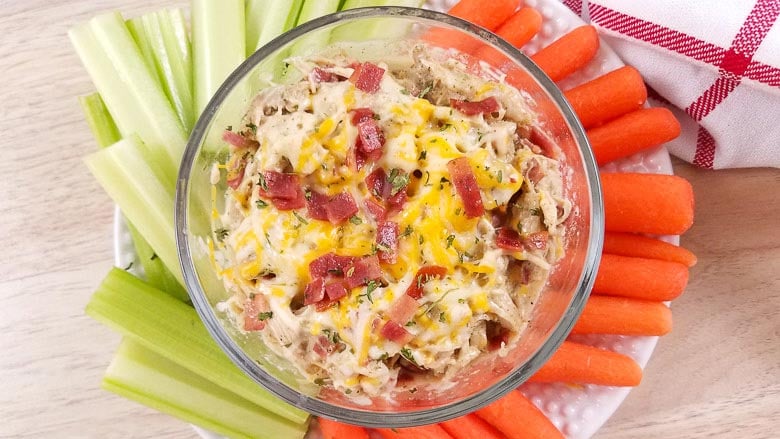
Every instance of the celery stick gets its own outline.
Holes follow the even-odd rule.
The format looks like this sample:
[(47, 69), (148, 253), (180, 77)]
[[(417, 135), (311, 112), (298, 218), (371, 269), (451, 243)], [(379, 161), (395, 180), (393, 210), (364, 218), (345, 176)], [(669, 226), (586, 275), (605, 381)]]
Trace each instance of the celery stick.
[(155, 80), (159, 82), (160, 78), (157, 72), (151, 43), (143, 22), (142, 17), (135, 17), (130, 19), (126, 20), (126, 25), (142, 56), (150, 72), (155, 78)]
[(143, 146), (137, 138), (131, 137), (85, 157), (85, 163), (103, 188), (119, 207), (126, 217), (146, 239), (165, 265), (179, 282), (183, 284), (174, 237), (173, 208), (173, 188), (162, 183), (156, 176), (151, 165), (147, 160)]
[(192, 42), (194, 66), (193, 75), (194, 81), (195, 113), (199, 116), (212, 96), (226, 78), (246, 57), (245, 18), (245, 6), (243, 0), (192, 0), (191, 6), (192, 20)]
[[(340, 2), (339, 0), (304, 0), (296, 25), (298, 26), (319, 17), (332, 13), (337, 12)], [(330, 37), (330, 30), (320, 30), (303, 37), (290, 48), (289, 56), (304, 56), (309, 55), (315, 52), (319, 49), (327, 45)]]
[(79, 102), (87, 122), (97, 142), (99, 147), (103, 148), (115, 143), (121, 139), (119, 131), (114, 121), (104, 103), (99, 93), (93, 93), (89, 95), (79, 97)]
[(134, 276), (116, 267), (108, 274), (88, 303), (86, 313), (97, 320), (113, 328), (147, 348), (188, 369), (194, 373), (278, 415), (297, 423), (304, 422), (308, 414), (278, 399), (257, 384), (232, 363), (211, 337), (193, 308), (155, 289)]
[(340, 9), (343, 10), (365, 7), (396, 6), (403, 7), (421, 7), (423, 3), (423, 0), (345, 0)]
[(247, 29), (247, 57), (255, 51), (276, 37), (294, 27), (298, 19), (298, 17), (304, 0), (247, 0), (247, 13), (246, 17)]
[(186, 137), (182, 126), (156, 78), (149, 68), (120, 14), (110, 13), (96, 16), (88, 22), (72, 28), (68, 33), (72, 42), (122, 135), (126, 137), (135, 133), (139, 135), (147, 147), (150, 159), (154, 160), (156, 175), (165, 185), (173, 190)]
[(195, 120), (194, 104), (192, 90), (192, 65), (190, 49), (190, 42), (183, 21), (183, 13), (179, 10), (163, 10), (142, 17), (151, 41), (157, 67), (166, 94), (170, 100), (186, 132), (191, 130)]
[(232, 438), (302, 438), (306, 432), (306, 424), (296, 424), (272, 414), (263, 408), (219, 387), (186, 369), (147, 349), (130, 339), (124, 338), (104, 376), (102, 384), (105, 389), (214, 432)]
[(143, 276), (150, 285), (186, 303), (190, 301), (188, 293), (169, 270), (136, 228), (128, 221), (125, 222), (132, 237), (134, 247), (136, 251), (137, 258), (143, 269)]
[(317, 18), (337, 11), (340, 3), (340, 0), (304, 0), (301, 10), (296, 23), (297, 26)]
[[(408, 32), (409, 26), (405, 25), (399, 25), (398, 20), (376, 18), (359, 23), (346, 23), (335, 28), (332, 33), (331, 37), (332, 41), (350, 41), (387, 40), (401, 38)], [(346, 0), (342, 6), (342, 10), (366, 7), (391, 6), (420, 7), (424, 1), (418, 0)]]

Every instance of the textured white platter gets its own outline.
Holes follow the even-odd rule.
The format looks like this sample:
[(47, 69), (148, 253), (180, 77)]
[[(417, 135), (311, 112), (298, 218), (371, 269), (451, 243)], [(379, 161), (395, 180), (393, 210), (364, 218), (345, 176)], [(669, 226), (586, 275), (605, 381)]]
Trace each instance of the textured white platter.
[[(611, 417), (630, 391), (630, 388), (589, 385), (577, 386), (562, 383), (546, 384), (527, 383), (519, 388), (546, 414), (559, 430), (569, 439), (588, 439)], [(526, 0), (525, 5), (536, 8), (544, 18), (541, 32), (522, 49), (526, 54), (531, 55), (570, 30), (583, 24), (582, 20), (557, 0)], [(574, 341), (600, 347), (631, 356), (644, 368), (655, 348), (657, 337), (642, 337), (591, 335), (569, 337)], [(632, 172), (672, 174), (672, 167), (669, 154), (664, 146), (602, 166), (601, 172)], [(603, 41), (596, 57), (583, 69), (557, 84), (564, 90), (623, 66), (621, 59)], [(135, 258), (132, 241), (120, 213), (116, 211), (114, 234), (115, 264), (120, 267), (129, 267)], [(458, 0), (430, 0), (425, 3), (426, 8), (439, 11), (447, 11)], [(215, 434), (194, 426), (197, 433), (205, 439), (223, 439)], [(667, 241), (678, 244), (678, 237), (663, 237)], [(136, 268), (141, 265), (136, 263), (131, 266)]]

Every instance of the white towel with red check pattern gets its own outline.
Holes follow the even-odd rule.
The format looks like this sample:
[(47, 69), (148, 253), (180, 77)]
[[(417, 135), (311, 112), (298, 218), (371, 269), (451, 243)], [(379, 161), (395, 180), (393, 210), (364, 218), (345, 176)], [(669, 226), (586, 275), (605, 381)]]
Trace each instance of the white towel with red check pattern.
[(643, 1), (607, 0), (564, 0), (563, 3), (584, 19), (597, 27), (605, 42), (617, 52), (625, 62), (637, 68), (650, 88), (649, 95), (655, 105), (667, 105), (678, 117), (683, 128), (681, 136), (667, 145), (672, 154), (701, 167), (714, 169), (763, 166), (780, 167), (780, 19), (780, 0), (663, 0)]

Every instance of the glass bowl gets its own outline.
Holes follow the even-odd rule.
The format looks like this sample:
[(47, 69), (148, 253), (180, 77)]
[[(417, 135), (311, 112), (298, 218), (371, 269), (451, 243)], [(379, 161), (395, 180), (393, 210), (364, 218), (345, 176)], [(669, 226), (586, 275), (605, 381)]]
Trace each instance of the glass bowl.
[[(439, 422), (469, 413), (497, 399), (527, 380), (552, 354), (567, 336), (580, 313), (589, 294), (596, 272), (603, 239), (603, 213), (597, 167), (583, 129), (559, 89), (537, 66), (518, 50), (488, 31), (448, 15), (415, 8), (382, 7), (350, 10), (318, 18), (278, 37), (252, 55), (233, 72), (215, 94), (198, 121), (187, 144), (177, 183), (175, 214), (178, 251), (185, 282), (196, 309), (211, 335), (234, 363), (264, 388), (288, 403), (319, 416), (369, 427), (402, 427)], [(486, 352), (456, 376), (456, 384), (442, 391), (430, 386), (419, 392), (387, 395), (358, 403), (338, 392), (324, 390), (299, 376), (287, 360), (276, 355), (256, 339), (237, 329), (217, 305), (230, 296), (213, 269), (206, 243), (212, 235), (211, 224), (212, 210), (221, 208), (221, 197), (212, 195), (211, 172), (215, 160), (224, 159), (228, 148), (221, 136), (225, 127), (240, 122), (253, 96), (270, 84), (298, 80), (283, 60), (290, 56), (318, 53), (329, 44), (342, 43), (342, 47), (353, 47), (349, 54), (360, 61), (378, 62), (395, 54), (401, 45), (422, 40), (431, 44), (458, 51), (457, 56), (467, 63), (486, 66), (533, 99), (532, 108), (538, 113), (538, 126), (560, 149), (565, 196), (574, 204), (566, 224), (565, 255), (555, 266), (532, 312), (531, 320), (515, 346), (505, 355)], [(224, 191), (225, 183), (220, 183), (216, 192)]]

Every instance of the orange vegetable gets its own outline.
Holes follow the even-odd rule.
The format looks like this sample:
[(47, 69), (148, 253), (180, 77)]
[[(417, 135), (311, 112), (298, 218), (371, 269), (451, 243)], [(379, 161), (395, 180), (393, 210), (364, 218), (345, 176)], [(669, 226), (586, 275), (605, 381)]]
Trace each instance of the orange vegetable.
[(369, 439), (368, 433), (364, 427), (341, 423), (324, 418), (318, 418), (318, 422), (322, 433), (323, 439)]
[(668, 334), (672, 328), (672, 312), (664, 303), (620, 297), (592, 295), (588, 300), (581, 315), (572, 330), (572, 334), (612, 334), (658, 336)]
[(488, 423), (472, 413), (464, 416), (440, 423), (439, 425), (451, 435), (454, 439), (505, 439), (505, 436)]
[(649, 259), (603, 254), (601, 260), (592, 291), (597, 294), (626, 297), (655, 301), (666, 301), (675, 299), (684, 291), (688, 280), (688, 267), (680, 263)]
[(483, 408), (476, 411), (476, 415), (497, 429), (510, 439), (546, 439), (565, 438), (562, 434), (542, 412), (518, 390), (513, 390), (500, 399)]
[(431, 424), (422, 426), (405, 428), (375, 429), (385, 439), (453, 439), (439, 424)]
[(532, 7), (523, 7), (516, 12), (497, 28), (496, 33), (498, 35), (514, 46), (520, 48), (533, 38), (537, 34), (541, 27), (542, 23), (542, 15)]
[(559, 81), (586, 65), (595, 55), (599, 47), (599, 40), (597, 32), (593, 26), (585, 25), (572, 30), (530, 57), (553, 81)]
[(479, 0), (461, 0), (448, 11), (449, 15), (461, 18), (484, 28), (494, 31), (512, 15), (519, 5), (520, 0), (493, 0), (489, 1)]
[(647, 89), (640, 74), (634, 67), (625, 66), (568, 90), (564, 94), (585, 128), (591, 128), (627, 113), (639, 109), (647, 98)]
[(673, 114), (667, 108), (648, 108), (634, 111), (597, 127), (589, 129), (587, 132), (594, 154), (599, 165), (607, 163), (662, 144), (674, 139), (680, 134), (681, 128), (679, 123)]
[(616, 232), (608, 232), (605, 234), (603, 253), (625, 256), (648, 258), (680, 263), (690, 267), (695, 266), (698, 257), (689, 250), (657, 239), (635, 234)]
[(565, 341), (546, 363), (530, 378), (529, 382), (558, 382), (605, 385), (610, 386), (636, 386), (640, 383), (642, 376), (642, 371), (638, 364), (630, 357), (618, 353), (568, 341)]
[(605, 227), (607, 231), (657, 234), (658, 235), (669, 235), (682, 234), (690, 228), (693, 222), (695, 202), (692, 187), (688, 181), (678, 176), (670, 175), (630, 173), (602, 173), (600, 179), (602, 184), (605, 219)]

